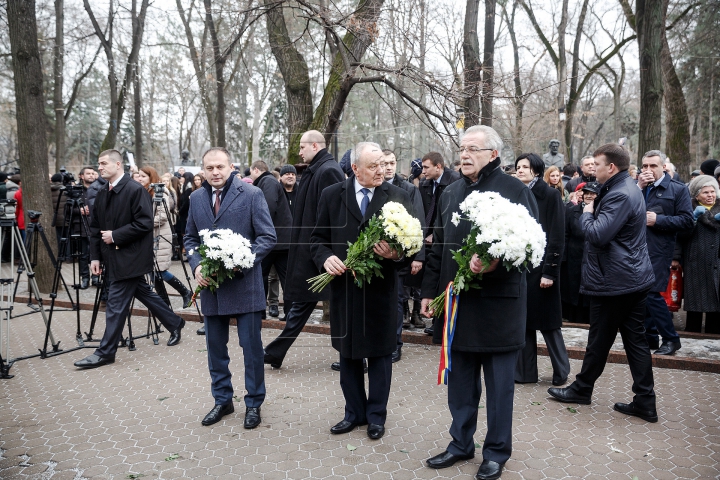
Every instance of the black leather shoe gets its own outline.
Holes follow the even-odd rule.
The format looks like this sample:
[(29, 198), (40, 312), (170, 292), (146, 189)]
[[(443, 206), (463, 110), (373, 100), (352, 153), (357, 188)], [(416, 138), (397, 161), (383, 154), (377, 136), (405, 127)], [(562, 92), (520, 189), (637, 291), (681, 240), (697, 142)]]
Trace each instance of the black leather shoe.
[(179, 327), (171, 333), (171, 335), (167, 343), (167, 346), (174, 346), (180, 343), (181, 337), (181, 332), (184, 327), (186, 323), (184, 319), (181, 319), (181, 322)]
[(654, 355), (674, 355), (677, 350), (681, 349), (681, 345), (680, 342), (666, 342), (664, 341), (658, 350), (654, 351)]
[(570, 387), (565, 388), (549, 388), (547, 391), (549, 395), (558, 400), (565, 403), (574, 403), (586, 405), (591, 405), (591, 398), (579, 395), (570, 389)]
[(333, 362), (331, 365), (331, 370), (340, 372), (340, 362)]
[(86, 290), (85, 289), (89, 288), (90, 279), (87, 277), (83, 277), (81, 281), (80, 289)]
[(91, 285), (95, 287), (99, 286), (100, 282), (99, 280), (99, 276), (93, 275), (91, 277)]
[(447, 451), (444, 452), (431, 458), (426, 460), (426, 465), (431, 468), (440, 469), (449, 467), (453, 465), (459, 461), (472, 459), (475, 455), (463, 456), (457, 456), (452, 454)]
[(205, 327), (204, 325), (198, 329), (197, 328), (197, 332), (196, 330), (197, 335), (205, 335)]
[(427, 328), (425, 328), (424, 331), (425, 334), (432, 336), (434, 335), (434, 329), (431, 327)]
[(369, 424), (367, 430), (367, 434), (369, 438), (375, 440), (380, 439), (384, 435), (385, 431), (385, 427), (382, 425), (373, 424)]
[(555, 386), (559, 386), (564, 385), (567, 381), (568, 377), (565, 377), (565, 378), (558, 380), (553, 380), (552, 383)]
[(253, 429), (257, 427), (261, 422), (260, 407), (247, 407), (244, 422), (244, 429)]
[(106, 357), (102, 357), (95, 354), (92, 354), (81, 360), (74, 362), (74, 366), (85, 369), (96, 368), (108, 364), (114, 363), (115, 359), (113, 356), (112, 358)]
[(220, 421), (224, 415), (230, 414), (234, 412), (234, 405), (231, 403), (226, 405), (215, 405), (211, 411), (207, 414), (201, 422), (203, 426), (208, 426), (216, 423)]
[(659, 340), (657, 337), (653, 339), (648, 339), (648, 343), (649, 347), (651, 350), (655, 350), (659, 348), (660, 346)]
[(277, 318), (279, 317), (279, 310), (278, 305), (273, 305), (269, 306), (269, 313), (270, 317)]
[(624, 414), (638, 417), (648, 422), (653, 423), (658, 422), (658, 418), (656, 410), (644, 410), (637, 408), (633, 401), (629, 404), (619, 403), (614, 403), (614, 410)]
[(397, 348), (392, 354), (391, 358), (391, 362), (394, 363), (398, 362), (402, 358), (402, 354), (401, 347), (397, 347)]
[(481, 480), (492, 480), (500, 478), (504, 465), (490, 460), (483, 460), (483, 461), (475, 477), (476, 479)]
[(355, 423), (345, 420), (343, 420), (332, 427), (331, 426), (330, 433), (333, 434), (342, 434), (347, 433), (353, 430), (359, 426), (365, 425), (367, 423)]
[(277, 369), (281, 368), (282, 362), (282, 361), (271, 355), (266, 353), (264, 353), (264, 364), (269, 364), (273, 368), (277, 368)]

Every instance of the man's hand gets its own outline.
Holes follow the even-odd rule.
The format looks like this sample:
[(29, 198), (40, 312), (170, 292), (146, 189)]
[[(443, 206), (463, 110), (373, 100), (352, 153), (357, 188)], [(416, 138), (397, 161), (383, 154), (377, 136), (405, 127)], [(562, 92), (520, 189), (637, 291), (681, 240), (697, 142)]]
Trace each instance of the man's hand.
[(415, 275), (420, 272), (423, 266), (423, 262), (415, 261), (414, 260), (411, 264), (411, 275)]
[(433, 239), (433, 234), (430, 234), (424, 239), (425, 243), (432, 243)]
[(501, 259), (495, 259), (491, 261), (490, 265), (485, 266), (477, 254), (474, 254), (470, 262), (470, 269), (473, 273), (477, 274), (484, 273), (490, 273), (496, 269)]
[(92, 275), (98, 276), (101, 274), (101, 270), (100, 261), (96, 260), (92, 260), (91, 263), (90, 267)]
[(657, 217), (656, 213), (648, 211), (649, 212), (646, 212), (647, 219), (646, 220), (646, 225), (649, 226), (654, 226), (656, 222), (656, 217)]
[(81, 210), (81, 213), (86, 216), (89, 215), (89, 208), (88, 206), (84, 206)]
[(107, 231), (101, 231), (102, 237), (103, 242), (109, 245), (113, 243), (112, 233), (111, 229)]
[(343, 274), (347, 269), (343, 262), (337, 256), (333, 255), (326, 260), (324, 264), (324, 269), (325, 267), (326, 272), (334, 276), (338, 276)]
[(648, 171), (649, 172), (644, 172), (639, 174), (638, 177), (638, 187), (642, 189), (643, 189), (648, 185), (655, 182), (655, 180), (654, 176), (652, 172)]
[(384, 258), (393, 260), (397, 260), (400, 258), (397, 251), (390, 246), (386, 240), (383, 240), (378, 243), (374, 245), (373, 250), (376, 254)]
[(194, 275), (195, 273), (195, 278), (198, 284), (203, 287), (208, 287), (209, 283), (203, 276), (201, 272), (201, 265), (198, 265), (195, 270)]
[(428, 298), (423, 298), (421, 301), (421, 309), (420, 314), (425, 317), (428, 318), (433, 318), (434, 314), (435, 314), (434, 310), (430, 309), (429, 310), (429, 305), (432, 301), (434, 299)]
[(544, 278), (546, 277), (541, 277), (540, 288), (547, 288), (551, 287), (554, 283), (554, 281), (550, 279)]
[(584, 213), (593, 213), (594, 211), (594, 201), (587, 203), (583, 210)]
[(680, 267), (680, 262), (676, 260), (672, 260), (671, 264), (671, 268), (676, 269)]

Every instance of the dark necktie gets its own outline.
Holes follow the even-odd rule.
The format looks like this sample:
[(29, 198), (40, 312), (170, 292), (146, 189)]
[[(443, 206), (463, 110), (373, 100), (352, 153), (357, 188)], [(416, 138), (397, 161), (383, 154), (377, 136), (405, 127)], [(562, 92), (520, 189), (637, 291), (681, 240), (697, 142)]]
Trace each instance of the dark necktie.
[(363, 198), (360, 206), (361, 214), (364, 216), (370, 202), (368, 195), (370, 192), (370, 190), (366, 188), (363, 188), (359, 191), (363, 194)]
[(439, 192), (437, 192), (438, 183), (435, 181), (433, 181), (433, 192), (430, 199), (430, 203), (426, 217), (426, 225), (428, 228), (432, 228), (432, 222), (436, 206), (437, 198)]
[(654, 184), (650, 184), (646, 189), (645, 195), (646, 203), (650, 195), (650, 191), (654, 188)]
[(215, 194), (214, 214), (215, 214), (216, 218), (218, 214), (220, 209), (221, 201), (221, 190), (215, 190), (214, 194)]

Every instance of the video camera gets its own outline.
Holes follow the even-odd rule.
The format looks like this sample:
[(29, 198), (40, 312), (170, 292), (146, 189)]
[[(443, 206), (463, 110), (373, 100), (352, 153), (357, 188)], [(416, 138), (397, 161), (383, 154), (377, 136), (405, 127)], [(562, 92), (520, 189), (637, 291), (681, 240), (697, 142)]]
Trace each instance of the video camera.
[(15, 216), (17, 201), (14, 199), (0, 199), (0, 219), (5, 220), (15, 220)]
[(154, 190), (155, 194), (154, 197), (154, 201), (161, 202), (162, 202), (163, 198), (166, 193), (165, 188), (166, 190), (166, 185), (163, 183), (153, 183), (149, 186)]
[(62, 181), (63, 185), (67, 187), (76, 183), (76, 179), (72, 173), (67, 171), (65, 167), (64, 166), (60, 168), (59, 172), (62, 176)]
[(42, 212), (32, 210), (28, 210), (27, 212), (29, 219), (31, 223), (38, 223), (41, 215), (42, 215)]

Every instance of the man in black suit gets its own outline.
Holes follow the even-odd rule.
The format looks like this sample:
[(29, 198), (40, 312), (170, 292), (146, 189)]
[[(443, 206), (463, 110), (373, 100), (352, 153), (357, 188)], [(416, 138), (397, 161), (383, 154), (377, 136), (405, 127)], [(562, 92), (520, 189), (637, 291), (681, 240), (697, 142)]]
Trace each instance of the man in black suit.
[(304, 327), (318, 302), (329, 299), (329, 289), (319, 293), (311, 293), (307, 280), (320, 273), (312, 258), (310, 250), (310, 236), (317, 223), (317, 207), (321, 192), (328, 186), (341, 182), (345, 177), (337, 162), (325, 147), (325, 140), (322, 134), (314, 129), (303, 134), (300, 143), (300, 155), (308, 166), (303, 173), (295, 200), (285, 289), (283, 293), (285, 302), (293, 302), (292, 308), (286, 315), (286, 324), (281, 334), (265, 348), (264, 364), (269, 364), (274, 368), (280, 368), (288, 351)]
[[(381, 146), (371, 142), (360, 142), (353, 151), (351, 161), (354, 176), (323, 191), (318, 205), (317, 224), (311, 236), (311, 252), (317, 268), (337, 277), (330, 284), (330, 316), (332, 345), (340, 354), (340, 383), (346, 403), (344, 419), (330, 429), (331, 434), (340, 434), (349, 432), (359, 425), (368, 425), (367, 432), (370, 439), (379, 439), (384, 435), (392, 369), (392, 354), (396, 348), (396, 315), (398, 298), (397, 269), (408, 264), (413, 258), (401, 258), (402, 252), (394, 251), (384, 240), (374, 245), (374, 252), (382, 258), (379, 262), (383, 276), (372, 278), (372, 282), (359, 287), (354, 283), (354, 274), (342, 263), (347, 257), (348, 243), (354, 243), (369, 220), (388, 202), (400, 202), (411, 215), (414, 211), (409, 196), (405, 191), (384, 181), (385, 168)], [(369, 394), (365, 389), (363, 366), (364, 357), (368, 362)]]
[(131, 176), (124, 174), (122, 155), (116, 150), (106, 150), (99, 155), (98, 170), (107, 183), (97, 194), (90, 222), (90, 244), (91, 270), (93, 275), (101, 275), (100, 261), (104, 261), (108, 295), (106, 306), (106, 328), (99, 347), (93, 354), (73, 364), (79, 368), (93, 368), (114, 362), (117, 348), (133, 296), (143, 303), (171, 333), (167, 346), (173, 346), (179, 344), (185, 321), (174, 313), (146, 282), (145, 275), (153, 271), (153, 219), (151, 198), (140, 184), (131, 180)]
[[(486, 386), (487, 431), (482, 451), (483, 461), (475, 478), (483, 480), (499, 478), (505, 463), (511, 456), (514, 375), (517, 356), (525, 342), (527, 284), (525, 270), (508, 270), (496, 259), (486, 266), (475, 254), (469, 266), (473, 273), (483, 273), (479, 288), (461, 292), (454, 337), (450, 349), (452, 366), (448, 381), (448, 403), (452, 418), (450, 433), (453, 439), (444, 452), (427, 460), (427, 465), (432, 468), (446, 468), (460, 461), (474, 457), (475, 447), (473, 436), (477, 427), (478, 407), (482, 387), (481, 372)], [(470, 232), (471, 222), (461, 222), (456, 226), (451, 221), (453, 213), (459, 212), (459, 204), (472, 192), (496, 192), (512, 202), (523, 205), (534, 218), (538, 218), (537, 204), (530, 190), (522, 183), (503, 173), (500, 164), (501, 138), (491, 127), (474, 126), (467, 129), (461, 141), (460, 151), (462, 180), (449, 185), (438, 202), (437, 219), (433, 232), (435, 240), (431, 249), (426, 252), (425, 274), (422, 289), (423, 314), (429, 316), (438, 314), (428, 310), (428, 305), (455, 277), (459, 266), (452, 256)], [(439, 343), (445, 316), (436, 319), (434, 340)]]

